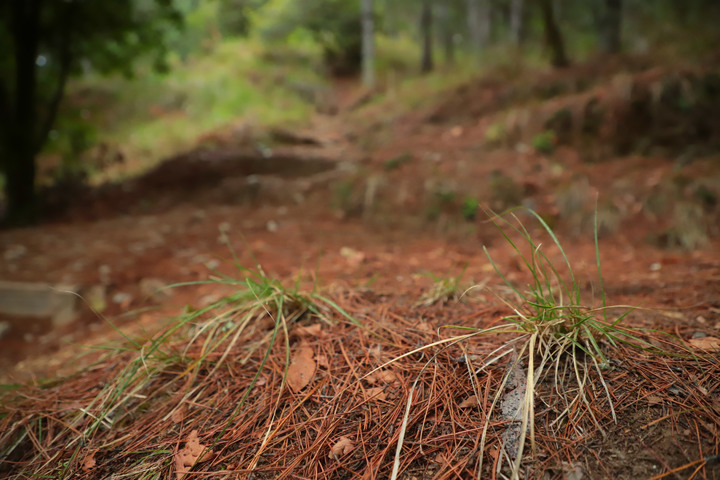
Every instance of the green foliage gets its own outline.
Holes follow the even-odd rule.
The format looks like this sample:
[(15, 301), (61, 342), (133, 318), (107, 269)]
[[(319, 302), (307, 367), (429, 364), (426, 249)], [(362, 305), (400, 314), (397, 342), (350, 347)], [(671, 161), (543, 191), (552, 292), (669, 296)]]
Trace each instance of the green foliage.
[(269, 0), (219, 0), (218, 16), (220, 29), (223, 34), (230, 36), (234, 36), (247, 37), (251, 32), (253, 25), (253, 13), (263, 7)]
[(384, 164), (384, 168), (389, 171), (398, 169), (402, 165), (410, 161), (413, 157), (412, 153), (408, 152), (405, 152), (401, 154), (387, 160)]
[(277, 2), (272, 2), (266, 12), (270, 18), (260, 33), (266, 41), (275, 42), (284, 41), (298, 30), (306, 30), (321, 45), (325, 64), (332, 73), (338, 75), (356, 74), (361, 68), (361, 42), (360, 3), (343, 0), (307, 0), (303, 2), (286, 2), (280, 7)]
[(462, 295), (460, 286), (461, 280), (467, 269), (467, 263), (460, 273), (454, 277), (440, 277), (430, 272), (424, 273), (433, 280), (433, 285), (430, 289), (423, 293), (414, 306), (429, 306), (438, 303), (444, 304), (450, 301), (458, 301)]
[(468, 221), (472, 221), (475, 220), (479, 206), (479, 200), (473, 197), (467, 197), (462, 204), (461, 213), (464, 219)]
[(500, 143), (505, 137), (506, 133), (504, 125), (500, 121), (492, 124), (486, 129), (485, 134), (485, 141), (491, 144), (495, 145)]
[[(224, 40), (206, 54), (191, 55), (183, 62), (176, 58), (170, 62), (174, 73), (169, 76), (156, 73), (148, 66), (140, 67), (143, 74), (130, 79), (119, 76), (107, 77), (91, 74), (70, 83), (67, 103), (60, 113), (57, 141), (48, 146), (50, 150), (61, 153), (67, 151), (65, 118), (75, 119), (77, 106), (82, 103), (90, 121), (98, 130), (98, 140), (119, 145), (133, 167), (142, 170), (152, 166), (165, 157), (185, 148), (191, 148), (201, 135), (233, 124), (241, 129), (245, 125), (285, 125), (302, 121), (310, 115), (313, 106), (304, 101), (277, 79), (296, 79), (316, 84), (322, 80), (312, 69), (313, 61), (286, 63), (266, 60), (266, 49), (250, 39)], [(303, 58), (315, 59), (311, 51), (302, 48)], [(93, 178), (98, 182), (104, 178)]]
[(556, 135), (554, 131), (550, 130), (546, 130), (535, 135), (532, 140), (533, 147), (540, 153), (546, 154), (550, 154), (554, 151), (556, 140)]

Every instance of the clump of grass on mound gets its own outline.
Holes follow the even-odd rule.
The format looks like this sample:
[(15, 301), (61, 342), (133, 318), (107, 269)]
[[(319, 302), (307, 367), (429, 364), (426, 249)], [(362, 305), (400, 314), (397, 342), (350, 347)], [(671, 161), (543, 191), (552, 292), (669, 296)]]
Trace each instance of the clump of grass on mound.
[[(482, 478), (483, 456), (492, 415), (497, 414), (508, 424), (502, 438), (502, 451), (495, 460), (498, 472), (504, 455), (510, 465), (510, 478), (518, 480), (524, 455), (525, 440), (529, 437), (531, 448), (535, 453), (535, 406), (540, 385), (551, 377), (551, 386), (544, 391), (553, 398), (542, 398), (546, 405), (553, 403), (552, 411), (556, 413), (550, 427), (573, 429), (578, 437), (585, 436), (581, 419), (588, 416), (600, 432), (603, 428), (587, 395), (589, 383), (598, 381), (604, 392), (612, 421), (617, 422), (613, 400), (602, 372), (611, 363), (607, 355), (621, 344), (647, 351), (666, 354), (640, 336), (644, 330), (623, 326), (622, 322), (633, 307), (608, 307), (604, 295), (597, 234), (595, 228), (595, 245), (597, 268), (602, 306), (595, 308), (584, 302), (571, 264), (560, 242), (546, 222), (534, 211), (528, 210), (531, 217), (536, 219), (559, 252), (565, 268), (556, 267), (520, 220), (513, 215), (517, 224), (501, 216), (493, 215), (491, 219), (501, 234), (519, 257), (531, 279), (527, 289), (519, 288), (503, 274), (486, 249), (487, 258), (516, 298), (500, 298), (514, 313), (503, 318), (510, 323), (483, 329), (453, 326), (472, 332), (439, 341), (415, 350), (408, 355), (430, 347), (455, 345), (478, 335), (510, 335), (510, 340), (487, 356), (482, 366), (475, 368), (468, 357), (467, 365), (477, 398), (481, 397), (475, 376), (504, 357), (509, 357), (510, 361), (486, 417), (479, 448), (478, 478)], [(415, 386), (408, 397), (392, 480), (397, 476), (402, 446)], [(626, 312), (611, 321), (608, 311), (613, 308), (624, 308)], [(526, 254), (523, 243), (528, 247)]]
[[(328, 323), (333, 312), (361, 328), (365, 328), (333, 301), (317, 292), (314, 286), (310, 293), (301, 292), (298, 285), (288, 289), (278, 280), (269, 278), (258, 265), (256, 271), (241, 267), (242, 279), (223, 277), (201, 282), (178, 284), (171, 287), (211, 283), (236, 288), (236, 292), (199, 309), (189, 308), (169, 326), (148, 340), (137, 340), (126, 336), (125, 346), (109, 349), (113, 352), (95, 365), (71, 377), (36, 387), (41, 391), (63, 383), (64, 397), (70, 392), (73, 399), (63, 399), (63, 405), (38, 400), (31, 411), (8, 406), (21, 404), (28, 392), (12, 399), (13, 391), (5, 391), (0, 419), (0, 475), (14, 462), (23, 462), (10, 470), (16, 477), (65, 478), (92, 470), (87, 464), (94, 454), (81, 458), (88, 449), (118, 451), (114, 446), (122, 446), (125, 452), (131, 451), (134, 465), (116, 465), (126, 478), (160, 478), (160, 468), (166, 468), (168, 455), (174, 453), (160, 447), (148, 451), (146, 435), (156, 435), (158, 426), (181, 414), (183, 405), (194, 404), (210, 397), (216, 405), (204, 408), (227, 409), (219, 424), (213, 426), (215, 443), (231, 425), (255, 387), (275, 346), (281, 342), (285, 350), (284, 372), (277, 398), (281, 399), (290, 363), (290, 325), (309, 315)], [(244, 378), (239, 387), (220, 396), (231, 402), (223, 404), (215, 390), (220, 379), (237, 375), (233, 370), (238, 365), (250, 365), (250, 378)], [(111, 459), (105, 468), (113, 468)]]

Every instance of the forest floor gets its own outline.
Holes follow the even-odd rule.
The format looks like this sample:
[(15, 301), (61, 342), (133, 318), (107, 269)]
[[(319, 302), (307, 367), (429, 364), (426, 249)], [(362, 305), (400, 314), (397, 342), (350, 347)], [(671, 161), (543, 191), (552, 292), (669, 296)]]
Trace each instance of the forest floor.
[[(584, 65), (508, 85), (500, 79), (480, 79), (409, 110), (376, 103), (346, 86), (338, 95), (339, 115), (318, 114), (306, 128), (291, 131), (229, 128), (202, 139), (197, 148), (167, 160), (155, 169), (123, 183), (81, 191), (48, 222), (36, 227), (0, 232), (0, 279), (71, 286), (80, 296), (76, 321), (63, 327), (9, 318), (0, 340), (0, 364), (5, 387), (0, 416), (0, 473), (24, 479), (30, 472), (56, 477), (123, 478), (202, 478), (390, 478), (398, 444), (399, 478), (511, 478), (515, 457), (521, 478), (720, 478), (720, 234), (720, 156), (704, 128), (707, 114), (691, 107), (666, 106), (664, 94), (682, 96), (690, 88), (698, 97), (715, 78), (705, 71), (683, 67), (663, 69), (635, 64)], [(599, 334), (596, 350), (522, 350), (532, 336), (529, 330), (458, 336), (508, 324), (515, 304), (526, 314), (524, 294), (533, 277), (523, 259), (536, 258), (541, 251), (564, 280), (577, 286), (579, 299), (560, 298), (558, 279), (552, 279), (552, 297), (568, 310), (571, 302), (600, 325), (622, 317), (624, 343)], [(537, 211), (560, 241), (575, 276), (571, 281), (562, 253), (541, 223), (525, 210), (514, 211), (535, 242), (532, 247), (511, 231), (506, 239), (486, 214), (520, 204)], [(649, 100), (650, 128), (626, 106), (659, 89)], [(523, 411), (534, 419), (533, 440), (518, 441)], [(668, 133), (676, 124), (702, 124), (692, 132)], [(599, 282), (593, 232), (597, 231), (603, 283)], [(603, 310), (603, 289), (609, 305), (626, 306)], [(541, 375), (537, 363), (550, 358)]]

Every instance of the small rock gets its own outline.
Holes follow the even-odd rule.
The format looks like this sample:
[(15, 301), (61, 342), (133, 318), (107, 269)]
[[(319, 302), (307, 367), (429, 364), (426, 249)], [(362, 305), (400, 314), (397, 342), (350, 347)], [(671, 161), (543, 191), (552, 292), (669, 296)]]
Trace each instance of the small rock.
[(4, 334), (8, 332), (10, 330), (11, 326), (9, 322), (5, 321), (0, 321), (0, 338), (2, 338)]
[(92, 310), (96, 312), (101, 313), (107, 308), (106, 291), (106, 287), (103, 285), (94, 285), (89, 288), (84, 294), (85, 299)]
[(108, 264), (103, 264), (98, 267), (98, 273), (99, 279), (101, 284), (106, 286), (111, 284), (111, 268)]
[(172, 295), (171, 291), (165, 288), (166, 284), (162, 280), (155, 278), (143, 278), (140, 282), (139, 286), (143, 295), (156, 301), (160, 301)]
[(123, 292), (118, 292), (113, 295), (112, 300), (114, 303), (119, 304), (128, 304), (132, 301), (132, 297), (129, 293)]
[(268, 231), (273, 233), (277, 231), (279, 227), (278, 223), (276, 221), (272, 220), (271, 220), (267, 222), (266, 227)]
[(662, 268), (662, 264), (658, 262), (657, 262), (650, 264), (650, 270), (653, 271), (660, 271)]
[(4, 253), (3, 257), (7, 261), (13, 261), (18, 259), (24, 256), (27, 252), (27, 248), (23, 245), (11, 245)]

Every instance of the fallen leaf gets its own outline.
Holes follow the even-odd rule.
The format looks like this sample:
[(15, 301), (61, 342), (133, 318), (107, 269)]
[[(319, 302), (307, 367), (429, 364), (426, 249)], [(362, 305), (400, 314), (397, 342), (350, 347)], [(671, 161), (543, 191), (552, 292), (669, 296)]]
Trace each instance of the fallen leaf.
[(381, 401), (385, 401), (387, 397), (383, 387), (372, 387), (364, 390), (364, 395), (366, 400)]
[(582, 467), (579, 463), (574, 463), (567, 466), (567, 471), (564, 467), (565, 473), (564, 480), (582, 480), (585, 478), (584, 471)]
[(323, 354), (318, 354), (316, 357), (316, 361), (318, 366), (323, 367), (328, 369), (330, 368), (330, 364), (327, 356)]
[(688, 342), (695, 347), (702, 350), (720, 350), (720, 339), (715, 337), (705, 336), (707, 337), (693, 338), (688, 341)]
[(184, 420), (185, 416), (186, 409), (185, 405), (181, 405), (181, 406), (174, 410), (171, 416), (171, 420), (175, 423), (180, 423)]
[(82, 467), (83, 471), (87, 472), (93, 469), (96, 465), (96, 461), (94, 458), (94, 456), (97, 451), (93, 451), (85, 457), (82, 463)]
[(296, 326), (295, 331), (299, 336), (304, 337), (310, 337), (323, 338), (328, 335), (322, 328), (322, 324), (317, 323), (312, 325), (306, 326)]
[(343, 436), (335, 443), (331, 449), (329, 456), (331, 458), (337, 459), (339, 457), (349, 453), (355, 448), (355, 444), (349, 437)]
[(497, 448), (492, 448), (488, 453), (488, 454), (493, 460), (497, 459), (497, 458), (499, 454), (499, 449)]
[(479, 402), (476, 395), (472, 395), (464, 400), (459, 406), (459, 408), (473, 408), (479, 406)]
[(291, 362), (288, 368), (287, 377), (288, 384), (291, 389), (296, 392), (302, 389), (309, 384), (313, 377), (317, 366), (313, 356), (314, 356), (312, 348), (308, 346), (301, 346), (293, 353)]
[(193, 430), (187, 438), (185, 447), (176, 452), (175, 457), (176, 474), (178, 480), (182, 479), (184, 475), (189, 472), (193, 465), (210, 460), (214, 457), (214, 452), (199, 443), (198, 430)]
[(657, 405), (662, 404), (662, 400), (659, 396), (655, 395), (650, 395), (646, 398), (647, 400), (649, 405)]
[(398, 381), (398, 377), (393, 371), (389, 370), (381, 370), (371, 374), (366, 377), (366, 379), (371, 385), (377, 383), (392, 383)]
[(417, 324), (417, 328), (421, 331), (429, 333), (434, 333), (434, 330), (431, 324), (425, 321), (422, 321)]
[(346, 259), (348, 264), (352, 267), (356, 267), (360, 265), (365, 259), (365, 255), (363, 252), (353, 249), (349, 247), (342, 247), (340, 250), (340, 255)]

